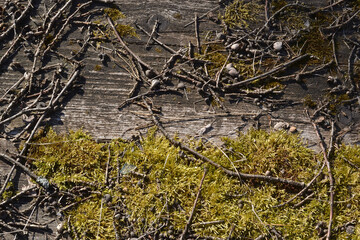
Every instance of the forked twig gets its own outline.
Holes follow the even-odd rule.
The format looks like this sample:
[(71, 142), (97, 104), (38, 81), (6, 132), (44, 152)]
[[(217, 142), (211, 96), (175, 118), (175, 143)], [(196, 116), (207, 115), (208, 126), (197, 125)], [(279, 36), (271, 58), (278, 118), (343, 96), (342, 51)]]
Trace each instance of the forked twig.
[[(198, 20), (200, 20), (207, 16), (208, 14), (219, 9), (221, 7), (219, 6), (216, 7), (212, 9), (211, 9), (202, 15), (198, 17)], [(184, 28), (186, 28), (186, 27), (191, 25), (191, 24), (195, 23), (195, 20), (194, 20), (190, 22), (185, 25)]]
[(116, 29), (114, 24), (110, 17), (108, 15), (107, 18), (109, 24), (113, 30), (117, 38), (125, 50), (133, 57), (142, 65), (146, 68), (149, 69), (153, 69), (149, 65), (142, 60), (141, 61), (140, 57), (135, 54), (125, 43), (121, 37)]

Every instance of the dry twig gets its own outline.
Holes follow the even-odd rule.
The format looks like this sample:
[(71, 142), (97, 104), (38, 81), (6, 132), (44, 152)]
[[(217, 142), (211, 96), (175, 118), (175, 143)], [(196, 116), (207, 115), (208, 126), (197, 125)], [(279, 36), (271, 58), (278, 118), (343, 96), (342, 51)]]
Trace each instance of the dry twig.
[(226, 86), (225, 85), (225, 90), (230, 90), (237, 87), (250, 83), (256, 80), (261, 79), (278, 72), (282, 70), (295, 63), (305, 59), (305, 58), (309, 57), (309, 54), (305, 54), (294, 58), (287, 62), (279, 65), (264, 73), (254, 77)]
[(187, 239), (187, 235), (186, 237), (188, 231), (191, 226), (192, 222), (196, 207), (198, 201), (200, 196), (203, 183), (207, 172), (207, 168), (205, 168), (201, 181), (199, 187), (194, 203), (193, 207), (190, 213), (190, 215), (187, 222), (182, 234), (180, 238), (180, 240), (182, 240)]
[(310, 117), (307, 111), (306, 110), (307, 115), (309, 118), (313, 126), (317, 136), (318, 136), (320, 146), (322, 150), (323, 155), (328, 171), (329, 181), (330, 187), (329, 191), (330, 197), (329, 204), (330, 202), (330, 211), (328, 227), (327, 231), (326, 240), (330, 240), (331, 238), (331, 229), (333, 221), (334, 213), (334, 207), (335, 183), (332, 172), (330, 161), (329, 161), (327, 152), (325, 144), (317, 125)]

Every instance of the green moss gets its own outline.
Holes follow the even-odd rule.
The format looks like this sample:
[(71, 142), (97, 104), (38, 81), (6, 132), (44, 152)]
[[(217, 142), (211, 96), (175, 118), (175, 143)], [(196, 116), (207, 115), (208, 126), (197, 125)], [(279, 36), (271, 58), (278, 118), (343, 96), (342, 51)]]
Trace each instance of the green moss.
[(180, 20), (183, 18), (181, 14), (179, 13), (174, 13), (173, 16), (175, 19)]
[[(236, 139), (225, 138), (225, 143), (228, 148), (233, 148), (237, 153), (243, 153), (244, 159), (235, 165), (241, 172), (254, 173), (264, 173), (269, 170), (273, 176), (295, 179), (299, 181), (303, 181), (307, 178), (304, 175), (303, 169), (313, 167), (313, 152), (305, 147), (298, 137), (295, 135), (288, 135), (287, 133), (280, 131), (271, 132), (250, 130), (247, 134), (242, 134)], [(226, 163), (227, 167), (231, 168), (230, 163)], [(237, 161), (234, 157), (233, 161)]]
[(342, 94), (337, 97), (337, 101), (341, 102), (344, 101), (351, 99), (350, 98), (348, 94)]
[(279, 17), (279, 22), (283, 27), (285, 26), (292, 30), (297, 30), (304, 29), (305, 27), (305, 21), (308, 20), (306, 13), (302, 11), (298, 10), (294, 8), (289, 8), (286, 14), (281, 15), (281, 17)]
[[(193, 223), (224, 220), (217, 224), (206, 226), (197, 226), (192, 229), (198, 236), (210, 236), (226, 238), (234, 225), (233, 239), (255, 238), (274, 226), (286, 239), (317, 239), (315, 225), (320, 221), (327, 221), (329, 212), (328, 197), (328, 180), (320, 179), (313, 185), (314, 197), (300, 208), (289, 206), (278, 208), (272, 207), (289, 199), (294, 193), (289, 192), (279, 186), (262, 182), (243, 182), (236, 178), (229, 177), (215, 167), (188, 158), (165, 138), (156, 135), (156, 131), (152, 128), (145, 138), (137, 141), (114, 140), (109, 143), (97, 143), (88, 135), (82, 131), (72, 132), (68, 135), (58, 135), (52, 130), (39, 134), (35, 139), (37, 145), (31, 145), (29, 156), (39, 160), (33, 162), (36, 173), (47, 177), (51, 183), (59, 186), (61, 190), (88, 188), (87, 194), (79, 194), (74, 200), (79, 203), (64, 213), (72, 227), (71, 236), (89, 239), (114, 239), (113, 221), (121, 239), (129, 238), (130, 232), (135, 236), (139, 236), (153, 228), (167, 224), (160, 232), (169, 235), (168, 231), (171, 226), (174, 235), (178, 236), (184, 228), (193, 205), (205, 165), (208, 169), (202, 188), (202, 193), (195, 212)], [(223, 150), (201, 141), (188, 141), (189, 145), (214, 161), (230, 169), (246, 173), (263, 174), (268, 171), (273, 176), (299, 181), (310, 182), (323, 158), (307, 148), (298, 135), (279, 131), (270, 132), (251, 130), (246, 134), (241, 134), (235, 139), (223, 138)], [(345, 162), (344, 158), (359, 166), (360, 162), (360, 147), (342, 146), (336, 151), (333, 164), (336, 183), (336, 211), (334, 221), (334, 229), (355, 218), (360, 215), (359, 192), (360, 173), (355, 168)], [(117, 183), (118, 171), (126, 165), (136, 167), (135, 174), (123, 171), (121, 177)], [(109, 185), (105, 184), (105, 168), (110, 155)], [(113, 196), (111, 202), (105, 203), (102, 199), (105, 194)], [(342, 239), (347, 234), (340, 230), (335, 239)], [(293, 202), (301, 202), (301, 197)], [(360, 233), (357, 225), (355, 233)], [(139, 174), (146, 174), (145, 178)], [(89, 199), (81, 202), (85, 197)]]
[(113, 21), (115, 21), (119, 19), (125, 18), (125, 16), (119, 9), (115, 8), (105, 8), (104, 11), (104, 13), (110, 17)]
[(157, 47), (155, 47), (154, 50), (158, 53), (162, 53), (163, 51), (161, 48)]
[(120, 36), (131, 36), (135, 37), (137, 36), (136, 32), (134, 28), (128, 25), (120, 24), (116, 24), (116, 29), (118, 32)]
[(204, 56), (199, 56), (200, 59), (207, 60), (211, 62), (211, 63), (207, 65), (208, 71), (210, 76), (215, 76), (216, 72), (222, 67), (227, 58), (227, 56), (223, 53), (221, 52), (222, 46), (218, 45), (219, 46), (210, 46), (208, 49), (209, 53), (208, 53)]
[[(228, 56), (228, 54), (225, 49), (223, 45), (219, 44), (211, 44), (207, 46), (207, 53), (204, 55), (200, 55), (196, 54), (195, 56), (200, 59), (209, 61), (211, 63), (207, 65), (207, 67), (210, 77), (214, 77), (218, 71), (222, 68)], [(233, 60), (229, 59), (228, 63), (232, 63), (234, 68), (238, 71), (240, 76), (244, 78), (248, 78), (254, 76), (252, 64), (246, 62), (242, 60)], [(203, 49), (204, 53), (205, 49)], [(255, 63), (256, 67), (257, 63)]]
[(339, 110), (342, 105), (343, 105), (343, 101), (349, 100), (350, 98), (348, 94), (335, 94), (329, 93), (325, 95), (325, 97), (329, 103), (328, 109), (329, 109), (331, 114), (335, 116), (335, 115), (339, 113)]
[(333, 58), (333, 51), (331, 41), (324, 36), (321, 32), (319, 28), (313, 28), (309, 30), (311, 31), (304, 31), (301, 35), (300, 39), (297, 43), (299, 48), (303, 46), (302, 52), (310, 54), (316, 57), (317, 61), (322, 62), (325, 60), (325, 62), (330, 62)]
[(333, 21), (335, 20), (335, 17), (339, 14), (335, 12), (333, 14), (329, 14), (325, 12), (321, 12), (321, 11), (315, 14), (311, 20), (312, 25), (316, 27), (322, 26), (326, 27), (327, 26)]
[[(336, 207), (335, 218), (334, 220), (336, 225), (343, 225), (354, 220), (358, 221), (360, 201), (360, 176), (359, 172), (360, 162), (360, 146), (356, 145), (352, 146), (341, 145), (335, 152), (335, 158), (333, 163), (334, 175), (336, 190)], [(338, 239), (357, 239), (349, 234), (343, 231), (336, 235)], [(358, 222), (355, 229), (355, 236), (360, 236), (360, 227)]]
[(0, 199), (2, 200), (6, 200), (10, 198), (15, 195), (15, 190), (13, 182), (9, 181), (6, 186), (5, 189), (5, 190), (2, 195)]
[(104, 16), (101, 16), (92, 21), (93, 23), (98, 25), (99, 27), (95, 30), (92, 31), (92, 35), (96, 38), (98, 39), (96, 44), (100, 44), (103, 42), (108, 39), (112, 39), (116, 36), (115, 35), (112, 29), (108, 25), (107, 21), (105, 17), (108, 16), (114, 21), (115, 27), (121, 37), (137, 37), (136, 31), (133, 27), (129, 25), (116, 23), (117, 20), (120, 19), (125, 18), (125, 16), (119, 9), (115, 8), (107, 8), (105, 9), (104, 10)]
[[(294, 45), (292, 46), (295, 52), (302, 50), (302, 53), (307, 53), (315, 57), (310, 63), (322, 63), (323, 61), (330, 62), (333, 58), (333, 51), (330, 39), (323, 35), (321, 29), (330, 25), (335, 19), (338, 13), (328, 14), (329, 13), (317, 12), (315, 15), (308, 17), (308, 9), (300, 6), (294, 6), (288, 8), (276, 16), (276, 23), (284, 29), (285, 28), (296, 31), (300, 31)], [(273, 11), (274, 12), (278, 10), (287, 4), (287, 1), (272, 1)]]
[(101, 71), (102, 67), (101, 65), (95, 65), (94, 70), (97, 71)]
[(273, 13), (274, 13), (279, 10), (283, 7), (288, 4), (287, 1), (283, 0), (274, 0), (276, 1), (271, 1), (271, 4)]
[[(93, 35), (94, 37), (100, 39), (104, 39), (102, 40), (98, 40), (98, 42), (102, 42), (106, 40), (107, 39), (111, 39), (115, 36), (113, 30), (104, 26), (103, 29), (93, 31)], [(134, 37), (138, 37), (134, 28), (128, 25), (118, 24), (116, 24), (115, 27), (121, 37), (125, 37), (129, 36)]]
[(241, 27), (239, 28), (245, 27), (249, 27), (249, 24), (257, 21), (257, 17), (264, 7), (262, 6), (255, 1), (245, 2), (241, 0), (235, 0), (229, 5), (225, 8), (225, 10), (224, 15), (220, 17), (229, 27)]
[(44, 47), (46, 47), (51, 43), (52, 43), (55, 37), (51, 34), (49, 34), (45, 36), (44, 43)]
[(303, 100), (303, 102), (305, 106), (313, 109), (316, 108), (317, 104), (312, 98), (311, 95), (306, 95)]

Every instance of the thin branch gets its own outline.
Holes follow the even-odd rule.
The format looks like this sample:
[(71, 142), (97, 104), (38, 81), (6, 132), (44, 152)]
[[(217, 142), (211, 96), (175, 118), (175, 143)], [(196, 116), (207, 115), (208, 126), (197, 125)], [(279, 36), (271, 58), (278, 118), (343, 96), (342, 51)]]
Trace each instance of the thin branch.
[(273, 77), (274, 79), (279, 80), (291, 78), (300, 79), (302, 77), (314, 74), (317, 72), (324, 70), (326, 68), (330, 67), (334, 62), (334, 60), (332, 60), (320, 66), (314, 68), (314, 69), (307, 71), (302, 71), (298, 73), (293, 74), (279, 77)]
[(307, 201), (309, 200), (314, 196), (315, 192), (313, 192), (307, 196), (301, 201), (293, 206), (296, 207), (294, 208), (300, 207)]
[(149, 47), (150, 41), (156, 37), (153, 37), (157, 35), (157, 33), (160, 23), (158, 20), (159, 19), (156, 19), (151, 33), (149, 36), (149, 38), (146, 44), (145, 49), (148, 49)]
[(348, 24), (360, 13), (360, 10), (357, 11), (350, 17), (345, 21), (342, 23), (336, 25), (323, 28), (322, 30), (327, 31), (325, 32), (335, 31), (339, 30), (339, 29)]
[(264, 8), (265, 20), (267, 23), (269, 19), (269, 14), (270, 16), (269, 11), (269, 0), (265, 0)]
[(35, 174), (28, 168), (19, 162), (7, 155), (2, 153), (0, 153), (0, 157), (22, 169), (23, 172), (25, 173), (34, 180), (36, 181), (38, 178), (39, 177)]
[(324, 168), (326, 164), (324, 160), (322, 167), (321, 165), (321, 167), (319, 171), (313, 178), (306, 186), (305, 188), (304, 188), (299, 192), (291, 198), (285, 202), (281, 204), (273, 206), (276, 207), (282, 207), (290, 203), (295, 199), (300, 196), (307, 191), (310, 187), (321, 174), (323, 169)]
[(338, 59), (336, 51), (335, 37), (336, 33), (334, 33), (333, 35), (332, 33), (331, 45), (332, 43), (333, 54), (333, 58), (338, 70), (340, 71), (338, 72), (342, 72), (341, 68), (340, 68)]
[(343, 157), (342, 157), (344, 160), (345, 161), (351, 166), (355, 168), (359, 171), (360, 169), (360, 167), (348, 160), (347, 158)]
[(9, 56), (12, 50), (19, 44), (20, 40), (22, 40), (23, 36), (21, 32), (18, 37), (14, 40), (13, 40), (11, 45), (9, 46), (7, 50), (2, 56), (0, 59), (0, 65), (1, 67)]
[(285, 63), (281, 64), (274, 68), (273, 68), (269, 71), (254, 77), (241, 81), (237, 83), (232, 84), (227, 86), (225, 86), (225, 90), (229, 90), (233, 88), (241, 86), (252, 82), (256, 80), (261, 79), (270, 75), (278, 72), (289, 66), (306, 58), (309, 57), (309, 54), (306, 54), (299, 56)]
[(108, 144), (108, 157), (106, 165), (105, 178), (105, 185), (108, 186), (109, 184), (109, 171), (111, 156), (111, 151), (110, 144)]
[(108, 23), (109, 23), (115, 34), (117, 38), (125, 50), (133, 57), (142, 65), (146, 68), (150, 70), (152, 67), (146, 63), (142, 60), (141, 61), (140, 57), (135, 54), (125, 43), (119, 34), (115, 27), (113, 22), (110, 17), (107, 16)]
[(199, 29), (199, 19), (197, 14), (195, 13), (194, 21), (195, 25), (195, 35), (197, 46), (198, 55), (199, 54), (201, 54), (201, 46), (200, 42)]
[(354, 71), (353, 67), (354, 63), (354, 59), (355, 53), (358, 47), (355, 44), (352, 48), (348, 58), (348, 78), (349, 82), (351, 85), (352, 90), (355, 90), (355, 86), (356, 86), (354, 82)]
[(38, 186), (33, 186), (33, 187), (26, 189), (18, 193), (10, 198), (7, 199), (0, 203), (0, 207), (2, 207), (18, 198), (28, 192), (30, 192), (36, 189), (37, 187)]
[(60, 36), (65, 29), (68, 25), (70, 21), (82, 8), (86, 8), (88, 6), (92, 3), (92, 1), (88, 1), (88, 2), (82, 4), (78, 7), (77, 8), (66, 20), (62, 25), (61, 29), (58, 30), (56, 36), (52, 39), (51, 43), (49, 43), (47, 47), (44, 51), (43, 55), (45, 55), (51, 48), (60, 38)]
[[(200, 20), (207, 16), (208, 14), (221, 8), (219, 7), (221, 6), (218, 6), (216, 7), (212, 9), (211, 9), (202, 15), (198, 17), (198, 20)], [(195, 23), (195, 20), (194, 20), (190, 22), (185, 25), (184, 28), (186, 28), (186, 27), (191, 25), (191, 24)]]
[(231, 55), (231, 51), (230, 50), (227, 58), (220, 70), (216, 73), (215, 77), (216, 87), (220, 86), (219, 85), (220, 78), (223, 71), (225, 67), (226, 66), (229, 59)]
[(17, 23), (22, 21), (27, 15), (29, 12), (33, 7), (33, 0), (29, 0), (27, 5), (25, 9), (23, 10), (21, 14), (18, 18), (14, 20), (14, 23), (10, 26), (9, 26), (5, 32), (0, 35), (0, 41), (1, 41), (12, 31), (16, 28)]
[(170, 47), (163, 43), (157, 39), (155, 38), (142, 27), (139, 25), (135, 23), (135, 26), (138, 28), (147, 35), (155, 42), (161, 46), (162, 47), (169, 52), (173, 54), (177, 54), (177, 51), (176, 51)]
[(313, 122), (308, 113), (309, 112), (306, 112), (313, 126), (317, 136), (318, 136), (320, 146), (322, 150), (323, 155), (328, 171), (329, 181), (330, 187), (329, 192), (330, 190), (330, 211), (328, 227), (326, 238), (326, 240), (330, 240), (331, 238), (331, 229), (333, 221), (334, 209), (334, 187), (335, 183), (331, 169), (331, 165), (329, 161), (325, 144), (320, 132), (316, 123)]
[(207, 171), (208, 171), (206, 167), (205, 169), (201, 180), (199, 187), (194, 204), (187, 222), (183, 232), (180, 238), (180, 240), (188, 239), (187, 238), (187, 233), (192, 223), (193, 217), (195, 212), (196, 206), (200, 196), (202, 187)]
[(322, 8), (319, 8), (314, 10), (309, 13), (309, 15), (313, 15), (319, 12), (328, 10), (328, 9), (332, 8), (337, 5), (343, 2), (344, 2), (344, 0), (340, 0), (338, 1), (333, 3), (329, 5)]
[[(67, 83), (62, 90), (57, 96), (54, 100), (54, 96), (55, 92), (54, 92), (47, 108), (47, 109), (38, 120), (26, 142), (25, 143), (20, 155), (25, 155), (29, 147), (28, 143), (30, 142), (35, 134), (36, 131), (45, 117), (53, 108), (58, 102), (59, 100), (62, 96), (75, 80), (81, 71), (77, 68), (72, 74)], [(0, 191), (0, 195), (5, 191), (7, 183), (10, 181), (12, 174), (15, 169), (16, 165), (14, 164), (12, 168), (10, 170), (6, 178)], [(43, 181), (42, 177), (35, 180), (38, 180)], [(20, 158), (17, 158), (16, 161), (20, 161)], [(41, 186), (46, 187), (46, 184)]]

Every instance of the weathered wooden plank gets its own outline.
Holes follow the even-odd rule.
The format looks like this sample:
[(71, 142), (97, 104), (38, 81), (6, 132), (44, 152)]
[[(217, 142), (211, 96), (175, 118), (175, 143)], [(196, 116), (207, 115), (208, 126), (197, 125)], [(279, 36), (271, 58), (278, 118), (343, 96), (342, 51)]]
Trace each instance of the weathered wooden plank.
[[(101, 71), (94, 71), (95, 65), (102, 65), (94, 49), (89, 49), (84, 62), (86, 66), (82, 71), (85, 81), (82, 94), (74, 95), (71, 101), (67, 102), (60, 115), (60, 119), (55, 120), (55, 129), (61, 132), (71, 129), (83, 128), (88, 131), (97, 139), (109, 139), (119, 137), (129, 137), (137, 132), (131, 128), (145, 125), (150, 122), (135, 116), (132, 112), (137, 111), (147, 112), (135, 106), (128, 107), (120, 111), (117, 108), (120, 102), (126, 99), (127, 95), (133, 84), (127, 73), (110, 62), (108, 67), (102, 66)], [(193, 20), (195, 12), (202, 14), (217, 6), (217, 1), (129, 1), (125, 3), (121, 1), (116, 1), (127, 17), (124, 22), (129, 23), (136, 22), (150, 31), (155, 18), (162, 20), (159, 39), (176, 50), (187, 45), (189, 41), (195, 42), (193, 25), (183, 28), (185, 24)], [(167, 122), (170, 133), (193, 134), (195, 130), (200, 129), (210, 121), (202, 119), (209, 114), (208, 107), (203, 101), (196, 104), (197, 113), (195, 112), (193, 102), (202, 99), (195, 94), (195, 89), (188, 93), (189, 101), (182, 97), (172, 95), (155, 97), (154, 101), (162, 107), (164, 120), (169, 116), (191, 116), (200, 120), (194, 121), (186, 121), (182, 124)], [(270, 119), (272, 126), (279, 121), (284, 121), (294, 123), (303, 136), (311, 141), (315, 135), (309, 126), (303, 112), (303, 106), (299, 104), (294, 106), (289, 106), (279, 110), (273, 111), (260, 118), (263, 127), (268, 127)], [(156, 45), (150, 51), (144, 50), (148, 37), (138, 31), (139, 38), (126, 38), (132, 49), (143, 59), (156, 69), (160, 69), (170, 55)], [(290, 83), (285, 91), (284, 99), (299, 101), (306, 95), (318, 96), (319, 89), (327, 89), (326, 80), (322, 77), (315, 77), (305, 80), (309, 89), (303, 89), (298, 83)], [(210, 138), (217, 136), (226, 135), (235, 128), (243, 125), (241, 117), (213, 117), (217, 119), (214, 124), (214, 128), (209, 134)], [(224, 103), (231, 112), (247, 113), (251, 112), (256, 113), (262, 110), (255, 104), (240, 102), (236, 105), (225, 102)], [(2, 74), (1, 90), (8, 88), (21, 75), (10, 71)], [(215, 24), (206, 21), (199, 24), (203, 35), (208, 30), (221, 30)], [(62, 50), (66, 54), (80, 46), (67, 44)], [(358, 142), (357, 135), (350, 133), (346, 139), (352, 142)], [(28, 69), (31, 63), (30, 61), (23, 61), (24, 68)], [(342, 67), (347, 65), (346, 59), (340, 57)], [(14, 57), (21, 60), (21, 56)]]

